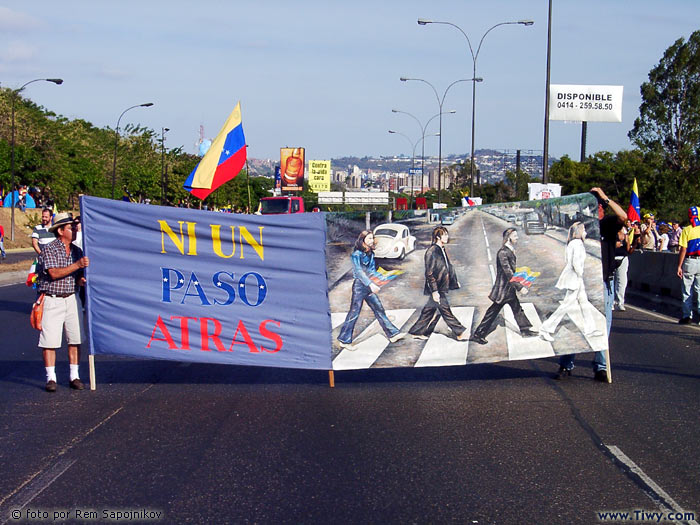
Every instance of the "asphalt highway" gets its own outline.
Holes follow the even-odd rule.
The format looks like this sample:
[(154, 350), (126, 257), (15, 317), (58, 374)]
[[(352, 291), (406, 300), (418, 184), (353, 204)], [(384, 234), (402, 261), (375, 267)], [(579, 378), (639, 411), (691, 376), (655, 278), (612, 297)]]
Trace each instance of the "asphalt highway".
[[(615, 314), (611, 339), (612, 385), (592, 381), (591, 354), (582, 354), (572, 378), (559, 382), (550, 378), (558, 367), (555, 359), (437, 368), (378, 369), (335, 373), (336, 388), (330, 388), (326, 372), (203, 365), (97, 356), (97, 391), (70, 391), (66, 350), (58, 352), (58, 393), (43, 391), (45, 378), (35, 331), (29, 326), (28, 310), (35, 293), (23, 285), (0, 286), (0, 523), (100, 523), (119, 517), (119, 523), (601, 523), (598, 512), (622, 511), (641, 518), (645, 512), (684, 513), (700, 514), (700, 440), (696, 437), (700, 410), (700, 327), (678, 325), (675, 320), (634, 306)], [(83, 354), (82, 377), (87, 382), (87, 357)]]

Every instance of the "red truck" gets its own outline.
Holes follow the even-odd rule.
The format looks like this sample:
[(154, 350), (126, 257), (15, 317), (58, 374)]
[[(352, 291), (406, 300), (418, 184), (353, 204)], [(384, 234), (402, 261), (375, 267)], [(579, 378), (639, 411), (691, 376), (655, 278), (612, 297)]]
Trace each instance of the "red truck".
[(303, 199), (301, 197), (289, 196), (278, 196), (276, 197), (265, 197), (260, 200), (261, 204), (261, 214), (288, 214), (303, 213), (305, 212)]

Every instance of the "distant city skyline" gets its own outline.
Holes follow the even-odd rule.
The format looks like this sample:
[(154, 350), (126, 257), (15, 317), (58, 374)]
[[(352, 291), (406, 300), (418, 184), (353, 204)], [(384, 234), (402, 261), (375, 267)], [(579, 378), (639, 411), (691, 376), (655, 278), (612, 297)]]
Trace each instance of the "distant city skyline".
[[(201, 124), (208, 139), (214, 137), (237, 101), (241, 101), (244, 128), (251, 158), (277, 158), (281, 146), (304, 146), (309, 158), (411, 154), (409, 142), (387, 130), (401, 131), (414, 142), (420, 139), (419, 125), (410, 116), (392, 113), (392, 108), (411, 113), (423, 123), (437, 113), (438, 103), (431, 88), (422, 82), (399, 82), (400, 77), (422, 78), (433, 84), (441, 95), (454, 80), (472, 78), (472, 61), (465, 38), (455, 28), (444, 25), (418, 26), (418, 17), (459, 24), (476, 48), (483, 33), (499, 22), (532, 19), (534, 26), (499, 26), (486, 36), (477, 63), (477, 75), (485, 80), (476, 86), (476, 149), (543, 150), (547, 1), (495, 0), (487, 2), (439, 1), (429, 4), (413, 0), (379, 3), (360, 0), (350, 3), (307, 1), (292, 5), (278, 0), (243, 4), (207, 0), (194, 4), (167, 1), (102, 3), (76, 0), (17, 2), (0, 1), (0, 79), (2, 87), (15, 88), (34, 78), (61, 77), (65, 84), (34, 83), (22, 95), (66, 118), (87, 120), (97, 127), (114, 127), (121, 112), (132, 105), (153, 102), (154, 107), (134, 109), (125, 115), (120, 126), (137, 123), (157, 131), (167, 126), (166, 148), (179, 147), (194, 154)], [(693, 0), (654, 1), (592, 0), (585, 4), (555, 0), (553, 6), (551, 83), (623, 85), (623, 123), (591, 123), (588, 127), (588, 153), (632, 148), (626, 133), (632, 128), (640, 102), (639, 88), (665, 51), (676, 39), (689, 37), (700, 19), (700, 2)], [(471, 137), (471, 82), (454, 84), (445, 98), (444, 108), (457, 111), (443, 117), (442, 148), (444, 155), (469, 152)], [(578, 159), (581, 132), (579, 123), (551, 122), (549, 155)], [(438, 138), (426, 137), (426, 154), (437, 155)]]

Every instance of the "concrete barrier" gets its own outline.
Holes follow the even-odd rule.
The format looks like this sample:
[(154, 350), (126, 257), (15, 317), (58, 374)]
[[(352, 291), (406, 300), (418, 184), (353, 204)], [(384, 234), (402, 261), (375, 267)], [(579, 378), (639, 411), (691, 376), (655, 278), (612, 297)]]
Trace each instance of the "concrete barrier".
[(681, 280), (676, 273), (678, 262), (678, 254), (666, 252), (636, 251), (629, 255), (628, 284), (628, 289), (632, 288), (644, 292), (648, 292), (663, 296), (668, 296), (678, 300), (682, 300), (682, 293)]

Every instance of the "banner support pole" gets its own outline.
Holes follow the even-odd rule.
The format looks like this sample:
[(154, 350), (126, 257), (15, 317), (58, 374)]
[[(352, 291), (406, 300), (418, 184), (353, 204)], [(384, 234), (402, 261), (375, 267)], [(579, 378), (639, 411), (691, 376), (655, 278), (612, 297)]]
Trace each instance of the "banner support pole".
[(333, 370), (329, 370), (329, 384), (330, 388), (334, 388), (335, 386), (334, 376), (334, 372)]
[(95, 365), (94, 356), (95, 355), (91, 354), (88, 356), (89, 366), (90, 388), (91, 392), (96, 390), (96, 382)]
[(605, 351), (606, 361), (606, 370), (607, 374), (608, 382), (610, 385), (612, 383), (611, 366), (610, 359), (609, 346), (608, 344), (608, 349), (607, 347)]

